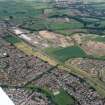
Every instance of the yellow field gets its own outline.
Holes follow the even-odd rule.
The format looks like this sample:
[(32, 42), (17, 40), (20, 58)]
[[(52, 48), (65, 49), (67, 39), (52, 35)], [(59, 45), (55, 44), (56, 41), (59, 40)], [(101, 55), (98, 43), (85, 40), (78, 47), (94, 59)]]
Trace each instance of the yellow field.
[(21, 43), (16, 43), (15, 46), (20, 50), (24, 52), (25, 54), (30, 55), (36, 55), (36, 52), (32, 50), (32, 48), (27, 44), (23, 42), (19, 42)]
[(57, 65), (57, 62), (46, 55), (44, 55), (40, 52), (38, 52), (37, 51), (36, 56), (43, 60), (48, 62), (49, 64), (54, 66)]
[(40, 52), (38, 51), (34, 52), (36, 51), (33, 51), (32, 47), (25, 43), (26, 42), (22, 42), (20, 43), (16, 43), (15, 46), (20, 50), (24, 52), (25, 54), (30, 55), (36, 56), (43, 60), (48, 62), (49, 64), (54, 66), (57, 65), (57, 62), (56, 62), (50, 58), (46, 55), (44, 55)]

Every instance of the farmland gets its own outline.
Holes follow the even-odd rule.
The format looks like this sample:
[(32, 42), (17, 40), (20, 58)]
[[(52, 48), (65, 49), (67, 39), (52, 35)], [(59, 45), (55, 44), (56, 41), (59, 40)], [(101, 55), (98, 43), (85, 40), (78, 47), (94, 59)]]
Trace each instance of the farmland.
[[(17, 2), (15, 1), (10, 2), (8, 1), (1, 1), (0, 6), (0, 18), (5, 20), (5, 19), (15, 23), (16, 24), (20, 25), (20, 27), (27, 29), (29, 29), (31, 31), (38, 31), (47, 29), (48, 30), (54, 31), (59, 33), (63, 32), (64, 35), (70, 35), (69, 32), (70, 33), (69, 31), (76, 30), (78, 30), (83, 29), (80, 31), (85, 32), (83, 31), (87, 32), (86, 29), (86, 28), (90, 29), (87, 31), (90, 32), (91, 28), (93, 28), (95, 32), (96, 33), (98, 32), (94, 29), (98, 29), (102, 32), (100, 33), (104, 33), (104, 29), (103, 28), (105, 25), (105, 20), (103, 16), (102, 17), (90, 16), (80, 16), (78, 9), (77, 11), (76, 9), (77, 14), (79, 14), (78, 16), (72, 16), (73, 12), (72, 13), (73, 9), (62, 9), (60, 10), (56, 8), (53, 8), (54, 3), (43, 3), (43, 4), (39, 2), (29, 1), (26, 2), (22, 1)], [(69, 21), (71, 22), (60, 22), (62, 23), (56, 22), (49, 22), (48, 20), (52, 19), (50, 18), (53, 17), (58, 18), (69, 17), (67, 18), (72, 19), (74, 19)], [(94, 9), (102, 7), (103, 6), (100, 6), (105, 4), (100, 4), (98, 5), (92, 5), (92, 9), (93, 7)], [(87, 11), (88, 7), (88, 5), (86, 9)], [(68, 34), (66, 31), (67, 29), (68, 31)], [(46, 20), (45, 18), (44, 16), (46, 16)], [(100, 11), (99, 9), (98, 11)], [(48, 12), (45, 12), (46, 11)]]
[(31, 18), (29, 19), (24, 19), (24, 23), (23, 21), (22, 25), (20, 25), (21, 28), (30, 30), (31, 31), (38, 31), (47, 29), (48, 25), (48, 22), (43, 20), (44, 19), (38, 18), (33, 18), (35, 19)]
[(95, 40), (99, 42), (105, 42), (105, 37), (96, 37)]
[(18, 38), (12, 35), (6, 35), (8, 36), (4, 37), (4, 39), (12, 44), (18, 43), (21, 42), (21, 39)]
[[(0, 0), (0, 43), (4, 40), (5, 45), (1, 44), (0, 52), (0, 80), (4, 86), (4, 79), (7, 85), (12, 83), (11, 80), (15, 84), (17, 89), (26, 88), (34, 93), (37, 89), (38, 94), (34, 94), (38, 97), (39, 105), (85, 105), (83, 104), (92, 105), (98, 103), (97, 105), (103, 105), (105, 94), (105, 79), (104, 77), (105, 73), (104, 69), (105, 59), (105, 13), (104, 4), (96, 3), (85, 4), (80, 3), (72, 4), (68, 4), (66, 6), (60, 2), (54, 2), (51, 0), (43, 0), (43, 4), (41, 0)], [(29, 99), (30, 104), (32, 102), (37, 102), (36, 97), (31, 97), (24, 97), (20, 99), (17, 98), (18, 101), (24, 98), (25, 102), (29, 102), (25, 100)], [(7, 69), (8, 77), (5, 72)], [(40, 104), (44, 102), (48, 104)], [(40, 92), (44, 93), (44, 97), (41, 93)], [(14, 79), (18, 79), (15, 82)], [(16, 105), (22, 105), (21, 103)], [(24, 82), (23, 85), (20, 84)], [(28, 87), (26, 86), (31, 85)], [(21, 83), (20, 82), (23, 79)]]
[(64, 62), (65, 61), (71, 58), (75, 58), (86, 57), (87, 56), (85, 52), (80, 48), (77, 46), (71, 46), (73, 47), (62, 48), (56, 49), (52, 49), (52, 47), (50, 51), (50, 49), (48, 50), (47, 48), (47, 53), (60, 61)]
[(78, 29), (83, 27), (83, 24), (79, 23), (81, 22), (74, 21), (76, 22), (64, 23), (52, 23), (50, 26), (51, 29), (54, 30), (60, 30), (73, 29)]

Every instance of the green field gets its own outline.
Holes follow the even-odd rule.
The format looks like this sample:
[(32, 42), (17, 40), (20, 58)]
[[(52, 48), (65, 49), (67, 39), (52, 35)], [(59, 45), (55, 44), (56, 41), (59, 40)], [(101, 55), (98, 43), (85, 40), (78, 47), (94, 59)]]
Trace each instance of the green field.
[(38, 17), (36, 18), (24, 19), (24, 21), (22, 25), (20, 25), (22, 28), (27, 29), (31, 31), (36, 31), (45, 30), (49, 29), (49, 22), (43, 19), (43, 18)]
[(105, 42), (105, 36), (96, 35), (98, 36), (95, 35), (97, 34), (89, 34), (91, 35), (87, 35), (85, 38), (85, 41), (89, 41), (90, 40), (98, 42)]
[[(31, 31), (35, 31), (44, 30), (46, 29), (55, 31), (59, 30), (76, 29), (83, 27), (83, 24), (77, 21), (73, 22), (72, 21), (68, 23), (55, 23), (57, 22), (53, 23), (53, 22), (51, 23), (48, 21), (43, 17), (44, 15), (44, 9), (48, 9), (50, 8), (55, 11), (52, 11), (52, 14), (55, 14), (56, 12), (60, 14), (63, 12), (63, 14), (67, 12), (69, 12), (69, 10), (60, 10), (56, 9), (53, 7), (53, 3), (43, 3), (36, 1), (23, 1), (19, 0), (18, 2), (14, 0), (15, 1), (8, 0), (10, 1), (0, 1), (0, 19), (8, 19), (12, 21), (17, 24), (23, 28), (28, 29)], [(48, 17), (50, 14), (49, 12)]]
[(100, 42), (105, 42), (105, 37), (98, 36), (100, 37), (97, 37), (93, 40)]
[(67, 22), (60, 22), (62, 23), (56, 22), (50, 22), (39, 17), (40, 18), (33, 18), (27, 19), (25, 20), (24, 18), (24, 24), (22, 25), (22, 29), (23, 28), (36, 31), (42, 30), (46, 30), (59, 31), (57, 32), (64, 30), (71, 29), (69, 30), (75, 29), (79, 29), (83, 28), (83, 24), (79, 22), (74, 20), (75, 21)]
[(57, 104), (58, 105), (73, 105), (74, 101), (74, 99), (70, 96), (63, 90), (62, 90), (59, 92), (61, 93), (53, 97), (53, 99)]
[(56, 59), (63, 62), (71, 58), (75, 58), (86, 57), (87, 55), (86, 54), (80, 47), (76, 46), (70, 46), (72, 47), (60, 48), (56, 49), (58, 48), (52, 48), (46, 49), (47, 54), (54, 57)]
[(64, 30), (67, 29), (65, 30), (70, 29), (78, 29), (83, 28), (83, 24), (79, 22), (75, 21), (76, 22), (72, 21), (74, 22), (64, 23), (54, 23), (50, 24), (50, 29), (55, 30)]
[(42, 2), (38, 3), (40, 2), (29, 1), (17, 0), (18, 1), (12, 0), (6, 0), (4, 1), (0, 1), (0, 19), (9, 19), (11, 15), (12, 17), (12, 21), (13, 21), (18, 24), (22, 24), (24, 21), (24, 20), (35, 17), (40, 17), (41, 14), (42, 16), (42, 12), (43, 8), (50, 8), (48, 7), (52, 5), (48, 5), (47, 3), (40, 3)]
[[(70, 31), (77, 29), (87, 30), (85, 29), (84, 28), (84, 24), (89, 28), (101, 28), (105, 27), (105, 19), (101, 20), (102, 19), (98, 19), (95, 17), (89, 17), (71, 16), (72, 14), (71, 10), (72, 11), (74, 10), (70, 9), (60, 9), (54, 8), (53, 3), (41, 3), (41, 1), (34, 0), (36, 1), (30, 0), (29, 1), (23, 0), (18, 0), (18, 2), (15, 0), (4, 0), (0, 1), (0, 19), (6, 20), (4, 19), (10, 20), (17, 24), (23, 28), (28, 29), (31, 31), (49, 30), (64, 34), (64, 35), (68, 35), (72, 34), (68, 31), (67, 33), (66, 30), (72, 30)], [(73, 20), (70, 20), (70, 22), (49, 22), (48, 20), (52, 19), (50, 18), (55, 16), (55, 19), (57, 14), (59, 18), (63, 17), (64, 15)], [(101, 5), (93, 5), (94, 8), (103, 7), (104, 7), (105, 4), (102, 4)], [(46, 16), (44, 13), (45, 13), (45, 10), (49, 10), (50, 12), (49, 11)], [(44, 17), (45, 15), (46, 17), (46, 18)], [(100, 6), (102, 5), (103, 5), (104, 6)]]
[(76, 33), (88, 33), (86, 29), (71, 29), (73, 30), (70, 29), (68, 30), (54, 30), (54, 32), (61, 34), (65, 36), (70, 36), (75, 34)]
[(103, 3), (101, 4), (96, 5), (94, 4), (91, 6), (95, 8), (95, 9), (102, 10), (105, 8), (105, 3)]
[(14, 44), (22, 41), (21, 40), (21, 39), (18, 38), (14, 36), (10, 35), (6, 36), (4, 38), (6, 41), (12, 43), (10, 44)]
[[(38, 9), (36, 12), (31, 3), (32, 2), (26, 2), (18, 1), (20, 2), (12, 1), (0, 1), (0, 15), (1, 13), (0, 17), (4, 17), (2, 16), (8, 17), (12, 15), (12, 16), (16, 17), (17, 16), (21, 16), (21, 18), (27, 16), (34, 16), (38, 15)], [(34, 4), (35, 6), (35, 3)]]

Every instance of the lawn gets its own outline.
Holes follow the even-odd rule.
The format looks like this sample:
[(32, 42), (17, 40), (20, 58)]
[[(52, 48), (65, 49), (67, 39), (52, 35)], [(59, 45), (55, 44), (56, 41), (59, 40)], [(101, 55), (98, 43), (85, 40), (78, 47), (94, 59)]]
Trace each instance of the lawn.
[(74, 105), (74, 99), (69, 95), (62, 89), (61, 88), (60, 92), (61, 93), (53, 97), (53, 99), (55, 102), (56, 103), (58, 104), (56, 105)]
[(84, 57), (88, 56), (86, 54), (80, 47), (76, 46), (70, 46), (72, 47), (60, 48), (56, 49), (58, 48), (52, 48), (46, 49), (47, 54), (62, 62), (63, 62), (71, 58), (75, 58)]

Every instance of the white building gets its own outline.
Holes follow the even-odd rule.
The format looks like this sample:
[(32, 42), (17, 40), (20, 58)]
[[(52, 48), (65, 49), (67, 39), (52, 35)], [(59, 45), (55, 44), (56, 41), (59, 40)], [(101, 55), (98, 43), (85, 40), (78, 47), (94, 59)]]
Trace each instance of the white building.
[(0, 86), (0, 105), (15, 105), (10, 99), (7, 95)]

